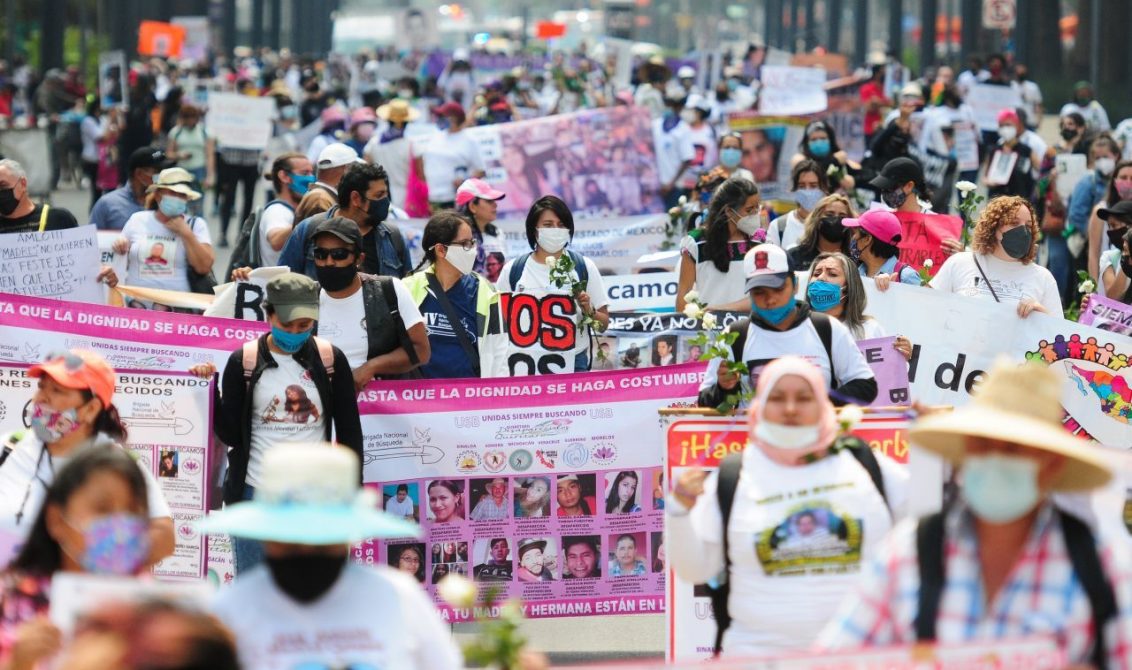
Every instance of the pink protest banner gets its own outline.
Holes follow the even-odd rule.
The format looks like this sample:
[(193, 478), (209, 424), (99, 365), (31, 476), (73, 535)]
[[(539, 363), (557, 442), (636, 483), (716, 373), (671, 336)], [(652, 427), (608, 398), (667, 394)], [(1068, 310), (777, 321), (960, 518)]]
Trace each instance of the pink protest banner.
[(894, 346), (895, 336), (857, 341), (858, 346), (874, 374), (878, 388), (878, 394), (871, 406), (909, 405), (911, 401), (909, 386), (908, 362)]
[(421, 523), (424, 537), (373, 541), (354, 546), (354, 559), (364, 563), (386, 563), (412, 573), (427, 589), (448, 621), (463, 621), (485, 613), (483, 608), (453, 609), (436, 596), (436, 583), (449, 573), (467, 575), (484, 588), (501, 587), (503, 596), (521, 598), (527, 617), (555, 617), (662, 612), (664, 591), (662, 433), (657, 421), (658, 408), (689, 406), (694, 401), (705, 364), (693, 363), (669, 367), (508, 379), (423, 380), (371, 383), (358, 398), (365, 441), (365, 481), (387, 511)]
[(1089, 325), (1100, 329), (1125, 335), (1132, 335), (1132, 306), (1119, 301), (1111, 299), (1099, 294), (1087, 295), (1087, 304), (1083, 307), (1078, 322), (1083, 325)]
[(925, 214), (913, 212), (895, 212), (902, 225), (902, 240), (899, 245), (900, 252), (899, 257), (900, 261), (917, 269), (923, 268), (925, 259), (932, 260), (932, 266), (929, 271), (933, 276), (948, 256), (942, 249), (942, 240), (950, 238), (959, 239), (962, 229), (962, 219), (958, 216), (935, 214)]

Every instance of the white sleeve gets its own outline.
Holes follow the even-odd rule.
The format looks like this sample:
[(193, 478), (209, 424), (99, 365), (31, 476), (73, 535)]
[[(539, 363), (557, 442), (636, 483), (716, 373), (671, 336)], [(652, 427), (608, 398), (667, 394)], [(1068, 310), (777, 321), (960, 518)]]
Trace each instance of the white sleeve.
[(1040, 270), (1040, 302), (1050, 315), (1059, 318), (1064, 318), (1064, 311), (1059, 290), (1055, 280), (1050, 272), (1043, 267), (1038, 266)]
[(690, 257), (694, 264), (698, 264), (698, 243), (689, 235), (685, 235), (681, 240), (679, 244), (679, 249), (681, 253), (681, 258), (686, 254)]
[(500, 272), (496, 285), (496, 289), (501, 293), (512, 293), (512, 287), (510, 281), (510, 275), (512, 267), (515, 261), (513, 259), (506, 262)]
[(476, 170), (484, 170), (485, 168), (479, 148), (478, 143), (473, 137), (467, 137), (469, 145), (469, 162), (472, 168)]
[(588, 273), (587, 287), (586, 290), (590, 297), (594, 310), (601, 309), (609, 304), (608, 294), (604, 284), (604, 280), (597, 267), (591, 259), (584, 257), (583, 259), (586, 265)]
[(400, 312), (404, 325), (406, 331), (418, 324), (423, 323), (423, 318), (419, 309), (413, 300), (411, 295), (401, 279), (393, 277), (392, 280), (397, 298), (398, 308)]
[(139, 460), (138, 465), (141, 471), (146, 484), (147, 496), (147, 502), (150, 518), (171, 518), (171, 512), (162, 490), (150, 470), (142, 466)]
[(275, 230), (282, 228), (287, 228), (289, 229), (293, 227), (294, 215), (293, 211), (284, 206), (265, 207), (261, 219), (261, 226), (265, 235)]
[(953, 255), (947, 258), (929, 283), (931, 288), (948, 293), (954, 293), (953, 278), (953, 270), (960, 257), (965, 255), (966, 251), (959, 254)]
[(207, 221), (202, 217), (198, 216), (194, 216), (192, 220), (192, 232), (200, 244), (205, 245), (211, 245), (211, 237)]
[(835, 319), (830, 318), (830, 323), (832, 331), (832, 357), (831, 366), (834, 370), (836, 378), (841, 384), (860, 379), (871, 379), (875, 376), (857, 345), (850, 331), (845, 326)]
[(684, 132), (679, 140), (677, 145), (679, 149), (680, 153), (679, 159), (681, 162), (694, 160), (695, 156), (695, 150), (690, 132)]
[(395, 573), (389, 576), (395, 580), (404, 620), (412, 623), (407, 628), (415, 638), (414, 653), (416, 660), (415, 667), (433, 670), (459, 670), (464, 667), (461, 651), (455, 643), (451, 632), (441, 619), (436, 608), (427, 598), (424, 591), (411, 577), (403, 573)]
[(671, 497), (666, 501), (665, 536), (666, 555), (676, 573), (684, 580), (694, 583), (703, 583), (715, 577), (724, 569), (722, 516), (717, 497), (717, 473), (712, 473), (705, 479), (703, 491), (690, 511), (685, 514), (680, 504)]

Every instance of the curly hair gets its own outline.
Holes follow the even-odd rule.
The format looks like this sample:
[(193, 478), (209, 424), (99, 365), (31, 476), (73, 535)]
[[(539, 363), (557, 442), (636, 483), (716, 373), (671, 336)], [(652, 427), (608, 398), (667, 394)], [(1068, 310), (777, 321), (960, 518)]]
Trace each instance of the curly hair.
[[(853, 218), (857, 216), (856, 211), (848, 197), (841, 194), (833, 194), (825, 197), (818, 202), (805, 221), (804, 231), (798, 242), (798, 246), (807, 249), (816, 254), (818, 246), (818, 233), (819, 223), (825, 212), (832, 205), (836, 203), (843, 204), (849, 213), (847, 218)], [(842, 245), (842, 253), (848, 254), (848, 235), (846, 235)]]
[(999, 245), (997, 234), (1000, 229), (1013, 224), (1018, 207), (1023, 206), (1029, 211), (1030, 217), (1031, 248), (1025, 256), (1019, 260), (1024, 264), (1032, 263), (1037, 253), (1037, 243), (1039, 236), (1038, 220), (1032, 204), (1026, 199), (1018, 196), (1000, 196), (990, 200), (980, 215), (974, 230), (971, 247), (975, 252), (986, 255), (992, 255)]

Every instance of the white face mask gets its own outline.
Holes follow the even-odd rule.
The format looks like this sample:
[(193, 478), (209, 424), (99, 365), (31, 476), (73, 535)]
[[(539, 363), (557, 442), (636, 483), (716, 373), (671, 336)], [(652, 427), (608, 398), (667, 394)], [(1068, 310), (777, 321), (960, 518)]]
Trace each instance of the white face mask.
[(1001, 126), (999, 129), (999, 135), (1002, 140), (1006, 142), (1013, 141), (1017, 136), (1017, 129), (1013, 126)]
[(813, 447), (820, 437), (820, 429), (818, 425), (806, 426), (792, 426), (774, 423), (764, 420), (760, 420), (755, 430), (756, 439), (772, 447), (787, 450), (800, 450)]
[(683, 121), (689, 124), (697, 123), (699, 116), (694, 110), (686, 109), (681, 111), (680, 116)]
[(540, 228), (537, 232), (537, 245), (550, 254), (555, 254), (564, 249), (570, 240), (570, 231), (565, 228)]
[(457, 245), (446, 245), (447, 251), (445, 259), (463, 275), (465, 275), (471, 272), (476, 261), (478, 248), (474, 245), (469, 251)]
[(747, 236), (750, 236), (762, 228), (762, 221), (761, 214), (757, 213), (745, 216), (739, 219), (736, 223), (736, 227)]
[(1114, 172), (1116, 161), (1110, 157), (1104, 157), (1095, 159), (1095, 169), (1101, 174), (1105, 176), (1109, 176)]

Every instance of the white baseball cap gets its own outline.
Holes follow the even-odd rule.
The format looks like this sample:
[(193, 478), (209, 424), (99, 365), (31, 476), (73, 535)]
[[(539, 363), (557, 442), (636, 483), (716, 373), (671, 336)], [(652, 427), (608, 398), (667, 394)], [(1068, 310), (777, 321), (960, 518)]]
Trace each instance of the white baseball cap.
[(693, 78), (697, 75), (695, 69), (690, 66), (685, 65), (680, 67), (677, 72), (677, 79)]
[(766, 243), (754, 247), (745, 254), (743, 262), (744, 274), (746, 278), (746, 291), (759, 287), (781, 288), (791, 273), (789, 259), (786, 252), (778, 245)]
[(360, 159), (354, 149), (342, 143), (332, 143), (325, 147), (319, 154), (316, 167), (319, 169), (330, 169), (356, 163), (365, 164), (364, 160)]

